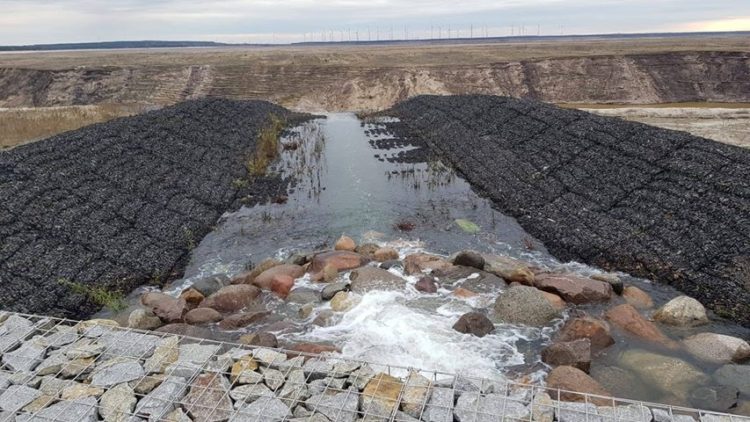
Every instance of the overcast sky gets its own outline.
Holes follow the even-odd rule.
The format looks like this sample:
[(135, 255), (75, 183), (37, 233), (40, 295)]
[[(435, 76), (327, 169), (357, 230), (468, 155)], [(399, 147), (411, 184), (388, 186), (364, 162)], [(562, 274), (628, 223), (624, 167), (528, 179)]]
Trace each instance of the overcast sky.
[(750, 0), (395, 0), (27, 0), (0, 0), (0, 45), (125, 40), (204, 40), (230, 42), (285, 42), (328, 39), (384, 39), (409, 37), (413, 38), (470, 36), (473, 25), (473, 35), (541, 35), (644, 32), (750, 30)]

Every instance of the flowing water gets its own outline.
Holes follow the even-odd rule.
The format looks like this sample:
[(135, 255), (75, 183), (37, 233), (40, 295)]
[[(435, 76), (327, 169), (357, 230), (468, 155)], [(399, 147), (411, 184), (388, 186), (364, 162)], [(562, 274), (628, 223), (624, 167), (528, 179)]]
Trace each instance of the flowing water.
[[(548, 268), (563, 268), (589, 276), (599, 270), (575, 263), (560, 264), (513, 219), (493, 210), (490, 203), (476, 194), (464, 180), (414, 146), (391, 138), (378, 122), (363, 123), (353, 114), (330, 114), (291, 130), (283, 139), (284, 150), (276, 171), (296, 180), (285, 203), (245, 208), (224, 216), (216, 228), (195, 248), (184, 278), (168, 290), (175, 295), (197, 278), (218, 273), (235, 274), (268, 257), (286, 258), (295, 253), (308, 253), (332, 247), (334, 241), (344, 233), (355, 239), (396, 247), (402, 257), (417, 250), (446, 255), (465, 249), (511, 256)], [(409, 280), (406, 291), (371, 292), (364, 295), (360, 303), (345, 313), (331, 313), (328, 302), (319, 303), (307, 318), (299, 315), (300, 304), (284, 302), (269, 295), (265, 300), (274, 317), (247, 330), (271, 330), (284, 342), (324, 342), (336, 345), (346, 357), (388, 364), (496, 378), (525, 376), (541, 380), (548, 369), (540, 360), (540, 352), (564, 320), (539, 328), (497, 324), (495, 332), (483, 338), (460, 334), (451, 328), (461, 314), (477, 308), (489, 308), (505, 287), (494, 287), (468, 299), (458, 298), (446, 289), (427, 295), (414, 290), (415, 277), (407, 277), (397, 268), (389, 270)], [(593, 365), (617, 365), (619, 355), (629, 348), (650, 349), (647, 345), (619, 337), (617, 343), (599, 358)], [(622, 275), (625, 280), (649, 292), (658, 305), (680, 294), (671, 288)], [(729, 323), (716, 323), (700, 329), (748, 338), (748, 331)], [(620, 395), (654, 400), (660, 397), (641, 397), (649, 386), (637, 383), (627, 391), (616, 391)], [(294, 287), (321, 290), (324, 286), (304, 276)], [(456, 220), (474, 223), (479, 231), (462, 229)], [(693, 331), (667, 331), (674, 338), (683, 338)], [(717, 367), (691, 361), (709, 374)], [(477, 275), (469, 275), (456, 282), (471, 284)], [(595, 314), (604, 309), (601, 305), (585, 308)], [(683, 352), (673, 352), (678, 358), (692, 359)]]

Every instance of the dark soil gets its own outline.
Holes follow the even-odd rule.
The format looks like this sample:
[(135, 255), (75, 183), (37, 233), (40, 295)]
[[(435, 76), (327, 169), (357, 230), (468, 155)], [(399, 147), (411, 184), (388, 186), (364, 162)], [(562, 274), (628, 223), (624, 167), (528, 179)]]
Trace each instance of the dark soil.
[(573, 110), (566, 110), (534, 101), (486, 96), (422, 96), (403, 102), (388, 112), (402, 120), (389, 127), (401, 136), (425, 142), (433, 153), (452, 165), (479, 191), (488, 196), (501, 211), (515, 217), (530, 234), (543, 241), (551, 252), (562, 260), (575, 260), (611, 270), (619, 270), (669, 284), (698, 299), (719, 315), (750, 327), (750, 151), (682, 133)]
[(303, 119), (267, 102), (206, 99), (187, 102), (161, 110), (92, 126), (0, 153), (0, 309), (83, 319), (102, 306), (91, 299), (91, 288), (116, 289), (126, 293), (143, 284), (160, 284), (179, 275), (189, 256), (190, 251), (211, 229), (223, 213), (244, 204), (264, 202), (286, 192), (286, 182), (270, 176), (249, 181), (244, 163), (254, 149), (259, 129), (267, 125), (272, 114), (292, 120)]

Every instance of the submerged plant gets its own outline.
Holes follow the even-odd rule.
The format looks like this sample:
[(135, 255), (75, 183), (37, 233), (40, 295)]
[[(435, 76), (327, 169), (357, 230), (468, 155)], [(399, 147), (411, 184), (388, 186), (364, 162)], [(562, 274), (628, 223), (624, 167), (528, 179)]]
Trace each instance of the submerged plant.
[(261, 176), (265, 174), (268, 167), (279, 155), (280, 141), (280, 136), (286, 124), (285, 120), (273, 114), (270, 117), (270, 123), (259, 132), (254, 153), (250, 156), (246, 162), (246, 169), (249, 175), (254, 176)]

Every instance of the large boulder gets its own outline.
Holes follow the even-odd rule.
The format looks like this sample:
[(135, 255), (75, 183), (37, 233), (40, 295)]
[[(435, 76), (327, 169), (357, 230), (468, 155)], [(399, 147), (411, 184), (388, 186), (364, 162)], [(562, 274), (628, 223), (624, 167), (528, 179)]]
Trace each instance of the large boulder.
[(402, 388), (404, 383), (398, 378), (393, 377), (384, 373), (379, 373), (372, 378), (367, 384), (360, 397), (360, 409), (367, 414), (375, 416), (390, 416), (397, 408)]
[[(551, 371), (547, 378), (547, 387), (553, 389), (560, 389), (560, 401), (579, 402), (586, 401), (586, 395), (573, 393), (574, 392), (589, 394), (600, 396), (612, 396), (609, 392), (595, 380), (579, 369), (571, 366), (558, 366)], [(606, 405), (611, 404), (611, 399), (606, 399), (593, 397), (589, 397), (588, 402), (600, 405)]]
[(626, 332), (647, 341), (658, 343), (670, 348), (676, 348), (676, 344), (665, 335), (661, 331), (656, 325), (645, 319), (631, 304), (623, 304), (615, 307), (606, 312), (605, 316), (609, 322)]
[(708, 381), (708, 377), (692, 364), (678, 358), (637, 349), (631, 349), (623, 352), (619, 357), (619, 366), (632, 372), (648, 385), (666, 394), (670, 394), (682, 399), (686, 399), (689, 392), (697, 386), (704, 384)]
[(387, 247), (379, 248), (373, 253), (373, 259), (381, 263), (399, 259), (399, 254), (396, 249)]
[(253, 304), (260, 293), (260, 290), (254, 286), (246, 284), (241, 284), (237, 285), (232, 285), (224, 287), (208, 297), (202, 302), (201, 306), (211, 308), (223, 313), (233, 313)]
[(264, 290), (272, 290), (274, 284), (279, 277), (290, 277), (292, 280), (303, 276), (305, 271), (302, 266), (291, 264), (283, 264), (272, 267), (266, 270), (261, 273), (252, 281), (252, 285)]
[(710, 333), (700, 333), (687, 338), (683, 342), (685, 349), (697, 358), (708, 362), (719, 363), (742, 362), (750, 358), (750, 344), (746, 341), (739, 338), (725, 335)]
[(258, 275), (271, 268), (278, 265), (283, 264), (279, 261), (274, 259), (268, 258), (270, 259), (266, 259), (260, 263), (251, 270), (238, 274), (231, 279), (231, 284), (235, 285), (238, 284), (251, 284)]
[(613, 291), (612, 287), (609, 283), (571, 274), (540, 274), (535, 277), (534, 286), (541, 290), (557, 294), (568, 302), (576, 304), (581, 304), (601, 302), (606, 302), (612, 297)]
[(375, 290), (401, 290), (405, 288), (407, 284), (406, 280), (386, 270), (376, 267), (366, 266), (352, 271), (349, 277), (351, 282), (350, 287), (352, 292), (361, 294)]
[(502, 278), (509, 283), (515, 282), (526, 285), (533, 286), (535, 279), (534, 273), (527, 263), (523, 261), (504, 256), (490, 255), (483, 255), (485, 262), (485, 270)]
[(332, 251), (316, 254), (313, 258), (309, 270), (313, 275), (313, 279), (319, 281), (323, 279), (323, 271), (327, 265), (334, 268), (337, 272), (351, 270), (366, 265), (370, 260), (364, 256), (354, 252), (344, 251)]
[(609, 325), (604, 321), (588, 316), (571, 318), (561, 329), (557, 337), (557, 341), (566, 342), (574, 341), (580, 339), (586, 339), (590, 340), (591, 348), (591, 353), (595, 355), (600, 351), (614, 344), (615, 341), (611, 334)]
[(349, 282), (340, 282), (336, 283), (332, 283), (327, 285), (319, 294), (320, 298), (323, 300), (330, 300), (339, 292), (345, 291), (349, 291), (351, 286)]
[(541, 355), (542, 361), (552, 366), (564, 366), (562, 365), (572, 366), (588, 373), (591, 365), (591, 341), (585, 338), (567, 342), (560, 342), (554, 343), (543, 350)]
[(245, 312), (234, 314), (225, 318), (219, 323), (219, 327), (223, 330), (235, 330), (263, 320), (270, 313), (264, 310), (254, 310), (256, 311)]
[(187, 304), (185, 300), (181, 298), (176, 298), (166, 294), (157, 292), (150, 292), (141, 296), (141, 303), (164, 322), (169, 323), (181, 322), (188, 310)]
[(691, 327), (706, 324), (709, 322), (704, 306), (696, 300), (687, 296), (680, 296), (671, 300), (655, 312), (653, 316), (655, 320), (665, 324), (684, 327)]
[(427, 272), (431, 272), (438, 269), (446, 269), (453, 265), (449, 261), (439, 256), (422, 253), (417, 253), (406, 256), (404, 260), (404, 269), (407, 275), (413, 275)]
[(437, 292), (437, 285), (435, 281), (432, 277), (426, 276), (422, 276), (415, 284), (415, 289), (423, 293), (427, 293), (431, 294)]
[(464, 334), (470, 334), (478, 337), (482, 337), (494, 331), (494, 325), (484, 314), (477, 312), (470, 312), (461, 316), (457, 322), (453, 325), (453, 329)]
[(218, 322), (222, 320), (222, 316), (221, 313), (214, 309), (210, 308), (196, 308), (186, 313), (184, 320), (186, 324), (197, 325), (208, 324)]
[(552, 306), (538, 289), (527, 286), (520, 285), (511, 287), (500, 295), (498, 297), (495, 302), (493, 316), (496, 321), (515, 324), (522, 324), (536, 326), (544, 325), (553, 319), (559, 316), (559, 311)]

